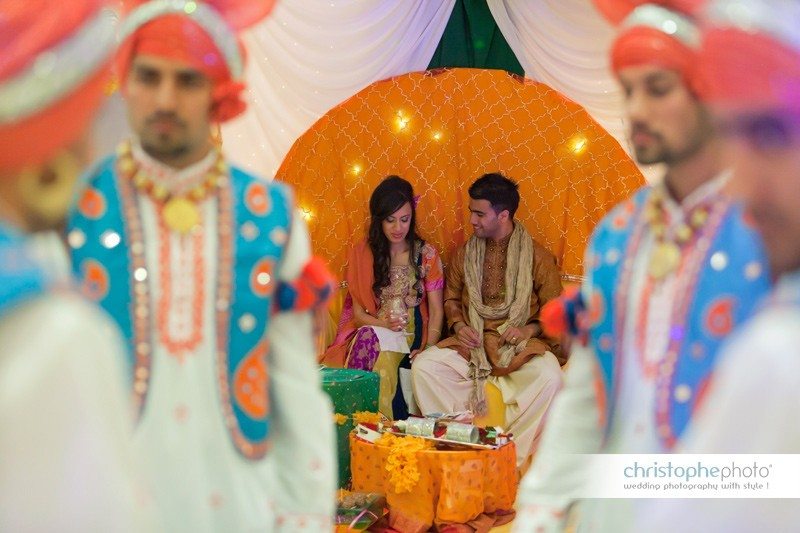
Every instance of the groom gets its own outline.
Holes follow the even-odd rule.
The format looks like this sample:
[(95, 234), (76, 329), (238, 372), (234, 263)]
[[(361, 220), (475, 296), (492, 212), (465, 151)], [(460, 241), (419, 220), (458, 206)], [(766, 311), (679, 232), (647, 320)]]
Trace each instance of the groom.
[(506, 407), (505, 428), (515, 436), (518, 467), (523, 465), (535, 448), (546, 412), (561, 383), (560, 363), (564, 363), (558, 343), (544, 336), (538, 319), (541, 307), (561, 293), (560, 274), (553, 255), (530, 236), (522, 224), (513, 220), (520, 200), (517, 183), (498, 173), (485, 174), (469, 187), (471, 222), (474, 233), (467, 243), (456, 251), (447, 271), (444, 305), (448, 328), (452, 335), (416, 356), (412, 366), (414, 393), (423, 414), (469, 410), (478, 415), (486, 412), (484, 385), (488, 380), (501, 391)]

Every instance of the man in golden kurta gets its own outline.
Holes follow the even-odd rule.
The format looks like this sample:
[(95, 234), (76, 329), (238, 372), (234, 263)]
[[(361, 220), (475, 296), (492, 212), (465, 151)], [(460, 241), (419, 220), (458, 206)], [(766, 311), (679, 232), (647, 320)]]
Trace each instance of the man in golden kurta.
[(485, 174), (472, 184), (469, 190), (473, 236), (455, 253), (446, 272), (445, 313), (451, 336), (420, 353), (412, 363), (414, 393), (423, 414), (456, 412), (467, 410), (478, 416), (486, 412), (485, 385), (488, 380), (500, 390), (505, 404), (505, 429), (513, 434), (517, 449), (517, 462), (520, 467), (535, 449), (545, 415), (562, 382), (560, 363), (564, 362), (559, 344), (545, 336), (539, 323), (539, 313), (542, 306), (561, 293), (560, 274), (553, 255), (530, 236), (522, 224), (515, 222), (514, 216), (519, 204), (518, 185), (501, 174)]

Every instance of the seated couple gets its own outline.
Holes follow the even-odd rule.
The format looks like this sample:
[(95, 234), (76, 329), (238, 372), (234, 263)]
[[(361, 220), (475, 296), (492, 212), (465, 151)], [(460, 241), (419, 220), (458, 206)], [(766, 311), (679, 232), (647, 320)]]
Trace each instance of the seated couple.
[[(501, 391), (506, 409), (505, 429), (516, 436), (518, 464), (522, 464), (535, 447), (546, 412), (562, 381), (559, 362), (563, 363), (559, 343), (543, 335), (538, 319), (541, 306), (561, 293), (560, 275), (553, 255), (531, 238), (524, 226), (513, 218), (519, 203), (518, 185), (499, 174), (485, 174), (469, 188), (472, 236), (452, 257), (445, 281), (441, 261), (435, 249), (417, 236), (415, 225), (415, 203), (411, 184), (393, 175), (379, 184), (370, 198), (371, 221), (367, 241), (356, 245), (349, 256), (347, 276), (348, 292), (336, 339), (324, 356), (328, 364), (375, 371), (380, 375), (379, 410), (393, 419), (405, 419), (409, 412), (426, 414), (470, 410), (477, 415), (486, 413), (485, 382), (490, 381)], [(443, 312), (446, 316), (447, 331), (442, 336)]]

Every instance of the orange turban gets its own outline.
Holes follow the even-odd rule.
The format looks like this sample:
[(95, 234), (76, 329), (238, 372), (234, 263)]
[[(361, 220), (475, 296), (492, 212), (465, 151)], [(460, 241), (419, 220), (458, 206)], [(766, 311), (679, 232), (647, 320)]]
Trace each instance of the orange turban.
[(697, 11), (704, 0), (594, 0), (597, 7), (612, 23), (619, 25), (620, 31), (612, 46), (611, 53), (611, 65), (615, 72), (627, 67), (652, 64), (680, 72), (685, 80), (696, 91), (699, 84), (695, 66), (701, 38), (700, 32), (690, 16)]
[(145, 54), (185, 63), (205, 74), (213, 84), (213, 100), (212, 119), (218, 122), (228, 121), (245, 111), (246, 105), (242, 98), (243, 89), (244, 48), (235, 32), (257, 22), (268, 15), (274, 4), (274, 0), (209, 0), (205, 2), (186, 0), (154, 0), (143, 3), (138, 0), (128, 0), (125, 5), (131, 10), (123, 24), (122, 35), (125, 40), (120, 49), (118, 61), (123, 84), (135, 55)]
[(115, 43), (113, 14), (103, 8), (107, 2), (103, 0), (76, 0), (54, 2), (50, 0), (0, 0), (0, 129), (0, 169), (3, 173), (14, 172), (26, 166), (45, 163), (61, 150), (78, 140), (88, 126), (103, 98), (103, 89), (108, 80), (108, 70)]
[(715, 0), (709, 3), (707, 11), (708, 28), (705, 33), (700, 58), (700, 66), (707, 74), (707, 90), (704, 96), (711, 101), (739, 108), (763, 109), (767, 108), (792, 109), (800, 110), (800, 12), (800, 4), (795, 2)]

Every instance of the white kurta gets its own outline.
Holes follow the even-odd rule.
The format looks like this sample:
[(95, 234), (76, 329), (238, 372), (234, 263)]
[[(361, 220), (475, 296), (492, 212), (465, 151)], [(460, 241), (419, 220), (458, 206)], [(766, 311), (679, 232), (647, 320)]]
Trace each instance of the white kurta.
[[(505, 407), (504, 430), (513, 434), (516, 450), (517, 467), (522, 467), (535, 450), (542, 433), (542, 428), (553, 399), (562, 385), (562, 372), (556, 356), (548, 351), (531, 359), (515, 371), (503, 376), (488, 376), (487, 381), (497, 387), (501, 393)], [(470, 377), (469, 363), (453, 349), (433, 346), (423, 351), (415, 358), (412, 368), (414, 393), (423, 414), (428, 415), (436, 413), (454, 413), (468, 410), (469, 399), (474, 387), (473, 381)]]
[[(800, 454), (800, 289), (800, 271), (782, 277), (766, 306), (727, 342), (721, 354), (721, 360), (703, 405), (692, 421), (679, 450), (684, 453), (757, 454)], [(638, 517), (638, 530), (655, 532), (680, 531), (784, 532), (796, 531), (800, 522), (800, 502), (791, 499), (699, 500), (672, 500), (648, 506)]]
[[(600, 370), (590, 348), (579, 348), (570, 359), (566, 375), (566, 386), (559, 394), (550, 414), (536, 461), (521, 485), (518, 497), (519, 516), (514, 527), (516, 532), (541, 531), (560, 531), (564, 526), (568, 508), (576, 503), (575, 498), (584, 481), (588, 462), (576, 454), (601, 452), (603, 431), (600, 426), (594, 387), (594, 377)], [(632, 275), (624, 317), (621, 360), (622, 368), (614, 416), (604, 453), (664, 453), (657, 436), (655, 420), (655, 378), (646, 376), (642, 365), (656, 365), (666, 354), (673, 310), (679, 296), (689, 290), (686, 279), (680, 279), (674, 272), (666, 276), (653, 290), (645, 309), (642, 300), (649, 262), (655, 243), (655, 236), (646, 227), (633, 260)], [(620, 533), (631, 530), (637, 500), (607, 500), (580, 501), (580, 510), (577, 514), (581, 530)], [(687, 215), (696, 206), (717, 196), (730, 176), (727, 172), (696, 189), (679, 204), (666, 194), (664, 203), (668, 235), (686, 221)], [(603, 261), (624, 261), (620, 251), (598, 250)], [(637, 340), (637, 322), (643, 313), (647, 313), (642, 345)], [(584, 295), (592, 294), (591, 278), (583, 286)]]
[[(217, 277), (217, 201), (213, 196), (201, 202), (203, 240), (201, 249), (195, 249), (193, 237), (159, 230), (156, 206), (147, 195), (139, 195), (144, 247), (153, 307), (150, 313), (153, 343), (152, 376), (142, 416), (134, 436), (135, 448), (147, 462), (147, 470), (153, 486), (153, 497), (169, 532), (274, 531), (322, 531), (330, 527), (334, 510), (336, 479), (331, 403), (322, 390), (316, 363), (310, 313), (285, 313), (271, 317), (268, 334), (272, 350), (269, 360), (271, 403), (270, 449), (262, 460), (248, 460), (236, 450), (224, 422), (217, 375), (215, 347), (215, 288)], [(303, 218), (295, 214), (279, 279), (290, 280), (298, 275), (310, 257), (310, 246)], [(179, 173), (160, 167), (163, 183), (190, 183), (195, 175), (201, 178), (214, 161), (213, 155)], [(170, 349), (170, 344), (185, 341), (198, 333), (202, 335), (196, 346), (181, 350)], [(136, 159), (150, 167), (159, 165), (135, 148)], [(170, 264), (161, 264), (160, 254), (167, 245), (170, 250)], [(165, 313), (166, 325), (159, 332), (159, 304)], [(235, 318), (239, 327), (248, 328), (247, 319)], [(193, 312), (198, 305), (202, 310), (200, 324)], [(167, 276), (170, 281), (168, 296), (163, 292)], [(196, 276), (200, 265), (203, 276)]]
[(124, 345), (115, 325), (99, 310), (75, 295), (65, 291), (41, 296), (21, 305), (0, 320), (0, 531), (39, 532), (119, 532), (152, 531), (152, 524), (145, 521), (140, 500), (141, 487), (134, 479), (136, 472), (130, 438), (132, 424), (130, 403), (124, 376)]

